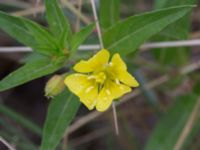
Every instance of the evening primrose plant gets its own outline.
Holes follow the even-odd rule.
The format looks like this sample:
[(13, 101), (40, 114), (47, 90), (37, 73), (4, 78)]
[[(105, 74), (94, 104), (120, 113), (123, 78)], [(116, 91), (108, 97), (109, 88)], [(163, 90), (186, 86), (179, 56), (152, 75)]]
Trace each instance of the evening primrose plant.
[[(167, 8), (138, 15), (132, 16), (123, 20), (120, 20), (119, 10), (120, 0), (100, 0), (100, 26), (103, 32), (103, 42), (105, 49), (101, 50), (88, 60), (82, 60), (75, 64), (73, 68), (77, 73), (69, 74), (61, 78), (57, 75), (50, 80), (46, 87), (46, 95), (52, 97), (48, 109), (47, 117), (44, 125), (42, 137), (41, 150), (55, 150), (61, 139), (65, 131), (73, 119), (80, 106), (80, 101), (90, 110), (95, 108), (99, 111), (106, 111), (114, 100), (118, 99), (125, 94), (131, 91), (131, 87), (137, 87), (138, 83), (134, 77), (127, 71), (128, 69), (124, 60), (127, 55), (131, 53), (137, 54), (137, 48), (149, 38), (159, 32), (170, 24), (176, 21), (188, 13), (193, 8), (190, 5)], [(63, 12), (59, 6), (57, 0), (45, 0), (46, 16), (48, 24), (48, 28), (41, 25), (28, 19), (20, 17), (12, 16), (4, 12), (0, 12), (0, 28), (22, 44), (32, 48), (32, 54), (39, 54), (41, 57), (34, 57), (26, 62), (23, 66), (10, 74), (0, 81), (0, 91), (4, 91), (26, 83), (30, 81), (53, 73), (70, 64), (78, 54), (77, 49), (92, 32), (95, 27), (94, 23), (86, 26), (79, 31), (75, 33), (71, 29), (70, 24)], [(64, 87), (65, 82), (66, 88)]]
[(108, 50), (103, 49), (87, 61), (82, 60), (74, 66), (74, 70), (78, 72), (74, 74), (67, 76), (65, 80), (65, 83), (72, 92), (79, 97), (81, 102), (90, 110), (94, 109), (95, 106), (98, 111), (104, 111), (108, 109), (111, 104), (113, 100), (119, 98), (125, 94), (131, 92), (131, 87), (136, 87), (140, 84), (136, 80), (132, 75), (128, 73), (126, 65), (118, 53), (113, 56), (110, 63), (109, 60), (110, 54)]

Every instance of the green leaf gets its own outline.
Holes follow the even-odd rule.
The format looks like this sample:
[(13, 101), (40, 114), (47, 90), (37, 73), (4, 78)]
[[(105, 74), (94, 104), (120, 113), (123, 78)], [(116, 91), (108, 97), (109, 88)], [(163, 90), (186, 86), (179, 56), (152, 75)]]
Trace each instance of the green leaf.
[(42, 132), (41, 128), (37, 125), (28, 119), (24, 117), (20, 114), (19, 114), (16, 112), (5, 106), (1, 105), (0, 106), (0, 113), (5, 115), (11, 118), (19, 124), (33, 132), (40, 136)]
[(95, 24), (93, 23), (81, 29), (80, 31), (73, 35), (71, 43), (71, 52), (74, 53), (75, 53), (75, 52), (77, 49), (84, 41), (89, 35), (90, 34), (91, 34), (95, 26)]
[(196, 82), (193, 88), (193, 92), (198, 95), (200, 95), (200, 81), (194, 81)]
[(62, 41), (63, 44), (63, 41), (67, 41), (66, 45), (69, 46), (70, 42), (71, 34), (71, 30), (70, 25), (68, 21), (64, 15), (61, 9), (58, 4), (57, 0), (45, 0), (46, 12), (48, 24), (49, 24), (51, 32), (56, 36), (54, 37), (58, 37), (58, 41)]
[(42, 143), (41, 150), (55, 150), (57, 145), (58, 145), (65, 132), (66, 128), (67, 128), (74, 117), (80, 105), (78, 98), (69, 91), (68, 90), (64, 90), (61, 94), (55, 97), (51, 102), (48, 109), (47, 119), (46, 119), (43, 131)]
[(48, 54), (56, 53), (56, 51), (58, 48), (58, 44), (56, 43), (54, 38), (42, 27), (38, 24), (31, 21), (27, 19), (13, 16), (11, 16), (3, 12), (0, 12), (0, 28), (2, 29), (11, 36), (20, 42), (26, 45), (31, 47), (35, 50), (44, 54)]
[(159, 0), (154, 0), (155, 4), (155, 9), (161, 9), (167, 7), (177, 6), (186, 5), (194, 5), (196, 0), (175, 0), (171, 1), (167, 0), (161, 0), (163, 1)]
[[(179, 40), (183, 40), (187, 39), (190, 31), (190, 14), (188, 14), (174, 23), (169, 26), (164, 30), (153, 38), (156, 41), (168, 41)], [(174, 64), (174, 63), (179, 65), (187, 63), (189, 58), (190, 52), (188, 48), (182, 47), (178, 47), (180, 48), (167, 48), (157, 49), (153, 51), (152, 51), (156, 59), (159, 60), (160, 63), (167, 64)], [(167, 0), (156, 0), (155, 3), (155, 9), (159, 9), (167, 7), (177, 6), (184, 5), (190, 5), (195, 4), (197, 0), (175, 0), (171, 1)]]
[(174, 105), (168, 112), (165, 117), (161, 120), (153, 132), (147, 144), (145, 149), (148, 150), (172, 150), (174, 147), (185, 125), (197, 102), (197, 96), (192, 94), (186, 96), (184, 96), (178, 99), (176, 103)]
[(110, 27), (118, 22), (120, 17), (120, 0), (100, 0), (100, 24), (103, 31), (105, 31)]
[(48, 59), (40, 59), (42, 60), (32, 61), (26, 64), (20, 68), (15, 71), (11, 73), (3, 79), (0, 82), (0, 91), (2, 91), (18, 86), (23, 84), (34, 79), (47, 75), (54, 72), (62, 67), (62, 64), (57, 64), (52, 62)]
[(135, 52), (136, 50), (142, 43), (153, 35), (159, 32), (163, 29), (168, 25), (176, 21), (182, 17), (191, 10), (193, 6), (182, 6), (164, 9), (143, 14), (130, 17), (120, 22), (113, 26), (104, 34), (103, 39), (105, 48), (109, 49), (112, 53), (116, 53), (117, 52), (121, 54), (122, 55), (126, 55), (132, 52)]

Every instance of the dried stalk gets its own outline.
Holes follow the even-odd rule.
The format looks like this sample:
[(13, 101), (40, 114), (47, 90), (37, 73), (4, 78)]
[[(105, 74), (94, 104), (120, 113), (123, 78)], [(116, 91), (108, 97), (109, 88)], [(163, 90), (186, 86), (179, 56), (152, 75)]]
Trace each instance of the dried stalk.
[(16, 149), (12, 147), (11, 144), (10, 144), (0, 136), (0, 142), (1, 142), (10, 150), (14, 150)]
[(178, 139), (174, 147), (174, 150), (181, 150), (182, 147), (186, 139), (189, 135), (190, 131), (192, 130), (193, 126), (196, 121), (197, 117), (198, 118), (200, 106), (200, 97), (197, 101), (196, 105), (195, 105), (193, 110), (188, 120), (185, 125), (184, 129), (183, 129), (181, 134)]
[[(194, 39), (196, 40), (192, 40), (176, 41), (160, 42), (148, 43), (144, 44), (139, 48), (142, 52), (145, 51), (156, 48), (163, 48), (180, 47), (185, 47), (183, 46), (187, 47), (200, 46), (200, 39)], [(32, 51), (31, 48), (27, 47), (19, 46), (17, 47), (0, 47), (0, 51), (1, 53), (6, 52), (28, 52)], [(81, 45), (79, 48), (79, 50), (98, 50), (100, 49), (100, 45)]]

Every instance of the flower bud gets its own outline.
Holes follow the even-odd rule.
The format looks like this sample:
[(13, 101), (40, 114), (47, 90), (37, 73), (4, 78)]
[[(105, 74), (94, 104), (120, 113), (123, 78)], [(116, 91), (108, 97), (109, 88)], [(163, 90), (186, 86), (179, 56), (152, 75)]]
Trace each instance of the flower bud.
[(64, 76), (62, 75), (54, 75), (53, 77), (49, 79), (45, 87), (45, 97), (46, 95), (49, 99), (49, 97), (53, 97), (57, 95), (62, 92), (65, 87), (64, 82)]

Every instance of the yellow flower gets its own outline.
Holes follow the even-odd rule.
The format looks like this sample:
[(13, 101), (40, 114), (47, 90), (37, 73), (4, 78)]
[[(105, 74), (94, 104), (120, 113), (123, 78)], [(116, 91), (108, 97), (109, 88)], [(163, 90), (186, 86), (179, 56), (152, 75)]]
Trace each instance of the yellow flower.
[(140, 86), (136, 80), (132, 75), (128, 73), (126, 65), (121, 58), (119, 54), (114, 54), (110, 62), (109, 63), (110, 53), (105, 49), (103, 49), (100, 51), (90, 59), (88, 61), (82, 60), (75, 65), (73, 69), (79, 73), (72, 74), (66, 77), (64, 81), (68, 88), (72, 92), (79, 97), (81, 102), (90, 110), (94, 109), (95, 106), (98, 111), (104, 111), (108, 109), (114, 99), (116, 99), (127, 93), (131, 91), (131, 87), (135, 87)]

